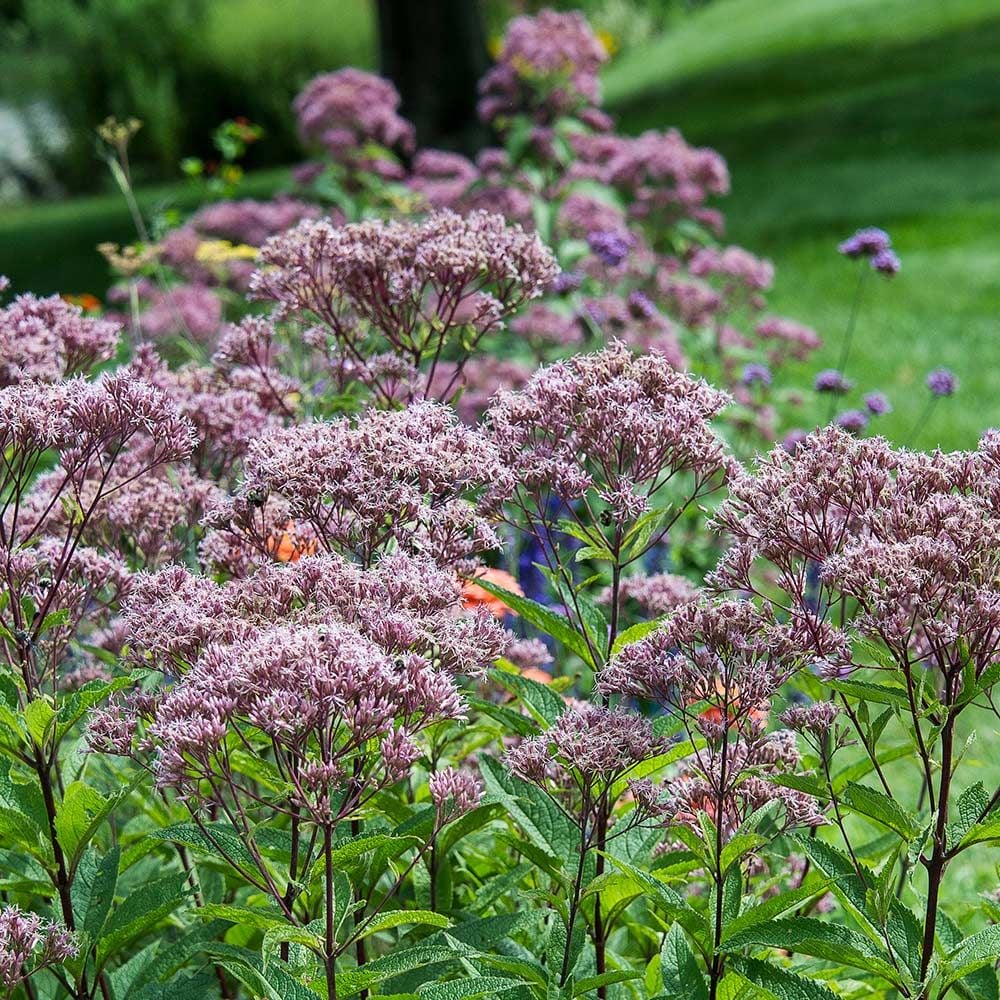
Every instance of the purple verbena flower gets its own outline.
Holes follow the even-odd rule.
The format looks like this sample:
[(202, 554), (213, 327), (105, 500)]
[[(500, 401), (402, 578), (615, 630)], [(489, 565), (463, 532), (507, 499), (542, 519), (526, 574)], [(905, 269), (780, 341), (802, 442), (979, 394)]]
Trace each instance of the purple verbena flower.
[(953, 372), (949, 369), (942, 367), (931, 371), (926, 378), (926, 385), (934, 396), (940, 397), (953, 395), (958, 387), (958, 381)]
[(869, 421), (869, 417), (864, 411), (857, 409), (849, 409), (836, 416), (835, 421), (836, 425), (849, 433), (857, 434), (864, 430), (867, 426)]
[(854, 235), (841, 243), (838, 247), (838, 252), (848, 257), (855, 258), (864, 256), (872, 258), (891, 247), (891, 238), (884, 230), (874, 227), (858, 229)]
[(886, 395), (880, 392), (867, 393), (864, 399), (864, 404), (869, 413), (875, 416), (885, 415), (892, 412), (892, 407), (890, 402)]
[(747, 386), (760, 385), (766, 387), (771, 385), (773, 378), (772, 373), (769, 367), (760, 363), (749, 363), (742, 369), (741, 382)]
[(814, 381), (814, 388), (819, 392), (825, 392), (839, 394), (844, 394), (854, 387), (853, 381), (847, 379), (843, 373), (835, 369), (826, 369), (817, 374)]

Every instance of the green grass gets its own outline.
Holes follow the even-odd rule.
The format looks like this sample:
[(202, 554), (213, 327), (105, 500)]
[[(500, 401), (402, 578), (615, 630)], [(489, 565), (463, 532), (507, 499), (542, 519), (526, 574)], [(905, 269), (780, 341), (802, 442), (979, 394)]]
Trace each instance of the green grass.
[[(1000, 423), (1000, 370), (996, 367), (1000, 309), (1000, 244), (995, 237), (1000, 221), (1000, 71), (1000, 8), (988, 0), (716, 0), (659, 41), (622, 56), (606, 73), (606, 94), (629, 131), (677, 125), (690, 141), (719, 148), (729, 159), (734, 193), (725, 203), (729, 238), (773, 259), (779, 269), (772, 308), (814, 324), (828, 340), (818, 364), (835, 364), (854, 291), (855, 268), (834, 252), (838, 241), (861, 225), (879, 225), (891, 231), (905, 268), (894, 282), (869, 282), (848, 371), (864, 389), (884, 389), (892, 398), (896, 411), (877, 426), (891, 437), (923, 446), (970, 447), (984, 427)], [(921, 434), (911, 437), (927, 398), (922, 382), (928, 368), (951, 366), (962, 380), (961, 395), (941, 402)]]
[[(877, 425), (893, 438), (923, 446), (970, 447), (985, 426), (1000, 424), (1000, 374), (996, 346), (1000, 327), (1000, 171), (1000, 10), (992, 0), (716, 0), (646, 47), (623, 54), (606, 72), (607, 98), (628, 130), (677, 125), (691, 141), (716, 147), (729, 158), (734, 192), (725, 202), (730, 239), (774, 260), (779, 271), (771, 307), (817, 326), (828, 342), (817, 364), (834, 364), (854, 293), (855, 269), (835, 252), (836, 243), (860, 225), (881, 225), (891, 231), (905, 267), (895, 282), (870, 281), (848, 368), (861, 388), (889, 392), (896, 410)], [(134, 236), (122, 201), (114, 195), (6, 213), (0, 220), (0, 273), (8, 273), (19, 288), (41, 291), (104, 289), (108, 273), (93, 248), (101, 240), (126, 241)], [(960, 396), (941, 402), (920, 436), (911, 436), (926, 401), (923, 378), (936, 365), (952, 366), (962, 381)], [(260, 0), (224, 0), (218, 7), (216, 48), (246, 49), (235, 26), (259, 21), (244, 14)], [(145, 207), (194, 205), (195, 195), (178, 186), (144, 192)], [(247, 193), (264, 192), (277, 183), (271, 172), (248, 180)], [(353, 15), (340, 27), (368, 38), (369, 28)], [(808, 380), (816, 364), (792, 375)]]
[[(102, 242), (129, 243), (138, 239), (123, 196), (116, 192), (60, 202), (30, 205), (5, 211), (0, 217), (0, 274), (10, 277), (14, 292), (31, 291), (41, 295), (63, 292), (103, 294), (110, 281), (109, 269), (95, 247)], [(144, 188), (136, 193), (145, 218), (149, 219), (173, 209), (189, 213), (205, 199), (200, 190), (188, 183)], [(288, 169), (277, 169), (248, 174), (240, 190), (240, 197), (265, 197), (287, 185), (290, 178)]]

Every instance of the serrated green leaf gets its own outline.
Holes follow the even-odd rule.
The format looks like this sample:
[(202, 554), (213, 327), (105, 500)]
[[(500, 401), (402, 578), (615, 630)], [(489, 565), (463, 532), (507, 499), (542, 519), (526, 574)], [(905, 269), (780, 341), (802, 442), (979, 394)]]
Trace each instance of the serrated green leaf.
[(807, 979), (772, 964), (749, 958), (730, 958), (730, 965), (740, 975), (754, 986), (762, 995), (773, 1000), (836, 1000), (836, 994), (826, 986), (813, 979)]
[(893, 799), (882, 792), (850, 781), (843, 792), (842, 801), (850, 810), (874, 820), (894, 831), (907, 842), (916, 835), (918, 828), (915, 818), (909, 814)]
[(360, 939), (382, 931), (402, 926), (431, 926), (439, 928), (451, 927), (451, 920), (442, 914), (433, 911), (423, 910), (397, 910), (379, 913), (370, 922), (366, 923), (360, 933), (356, 935)]
[(664, 997), (674, 1000), (708, 1000), (708, 990), (706, 982), (692, 950), (679, 924), (674, 923), (664, 938), (660, 954), (660, 966)]
[(968, 939), (948, 954), (944, 964), (944, 987), (968, 976), (981, 968), (995, 964), (1000, 957), (1000, 924), (993, 924)]
[(566, 710), (566, 704), (561, 697), (548, 686), (518, 674), (494, 669), (489, 675), (491, 679), (515, 696), (524, 705), (539, 724), (549, 728)]
[(594, 664), (592, 655), (586, 641), (567, 618), (528, 598), (513, 593), (479, 576), (475, 581), (476, 585), (504, 601), (504, 603), (525, 620), (561, 643), (568, 649), (576, 654), (593, 668)]

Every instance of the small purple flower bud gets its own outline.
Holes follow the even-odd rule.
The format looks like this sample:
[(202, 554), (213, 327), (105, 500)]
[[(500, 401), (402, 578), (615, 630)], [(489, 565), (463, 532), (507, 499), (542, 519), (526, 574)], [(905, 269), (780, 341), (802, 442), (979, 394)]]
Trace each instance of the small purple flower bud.
[(929, 373), (926, 379), (927, 386), (934, 396), (951, 396), (958, 387), (958, 381), (952, 370), (942, 367)]
[(852, 409), (843, 412), (838, 415), (835, 420), (836, 425), (842, 429), (850, 433), (855, 434), (859, 433), (867, 427), (869, 420), (868, 415), (863, 411), (856, 409)]
[(768, 366), (758, 363), (750, 363), (744, 366), (741, 377), (741, 382), (746, 386), (752, 386), (757, 384), (766, 387), (771, 385), (773, 378), (772, 374)]
[(786, 434), (781, 443), (781, 447), (789, 454), (796, 454), (803, 446), (809, 435), (807, 431), (800, 429), (793, 429)]
[(892, 412), (892, 407), (888, 398), (882, 392), (874, 392), (867, 394), (864, 398), (864, 404), (869, 413), (875, 416), (880, 416)]
[(893, 277), (898, 273), (901, 267), (901, 263), (899, 258), (891, 249), (886, 249), (881, 251), (871, 258), (871, 265), (874, 270), (888, 277)]
[(636, 318), (643, 319), (650, 319), (656, 316), (658, 311), (655, 305), (648, 295), (640, 290), (634, 290), (629, 294), (627, 302), (631, 312)]
[(614, 267), (622, 263), (629, 254), (633, 241), (630, 236), (608, 231), (591, 232), (587, 238), (588, 245), (593, 253), (608, 267)]
[(565, 294), (578, 289), (582, 284), (583, 280), (583, 276), (579, 271), (574, 270), (570, 271), (563, 271), (558, 274), (551, 285), (552, 291), (556, 294)]
[(869, 227), (858, 230), (853, 236), (841, 243), (838, 247), (838, 252), (851, 258), (858, 258), (863, 256), (874, 257), (884, 251), (888, 251), (891, 245), (891, 240), (889, 236), (884, 230), (874, 227)]
[(815, 378), (814, 385), (815, 390), (819, 392), (827, 392), (841, 394), (848, 392), (853, 387), (854, 383), (848, 379), (839, 371), (835, 369), (827, 369), (818, 373)]

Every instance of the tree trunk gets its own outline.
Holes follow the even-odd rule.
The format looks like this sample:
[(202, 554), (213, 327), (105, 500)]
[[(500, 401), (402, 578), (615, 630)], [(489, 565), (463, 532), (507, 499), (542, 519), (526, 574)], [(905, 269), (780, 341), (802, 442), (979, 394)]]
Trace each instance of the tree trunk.
[(489, 135), (476, 116), (477, 84), (489, 64), (478, 0), (377, 0), (381, 72), (396, 85), (402, 97), (401, 113), (416, 125), (419, 145), (451, 149), (471, 154), (485, 144)]

